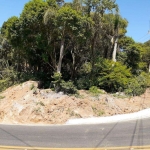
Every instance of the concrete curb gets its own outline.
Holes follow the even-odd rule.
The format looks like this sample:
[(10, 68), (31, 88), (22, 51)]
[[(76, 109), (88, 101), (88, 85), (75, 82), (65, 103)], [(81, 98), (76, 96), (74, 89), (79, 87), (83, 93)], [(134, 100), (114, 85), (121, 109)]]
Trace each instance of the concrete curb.
[(128, 121), (135, 120), (139, 119), (150, 118), (150, 109), (145, 109), (143, 110), (142, 110), (138, 112), (126, 114), (112, 116), (104, 117), (97, 117), (87, 118), (71, 119), (66, 122), (66, 125), (71, 125), (86, 124), (97, 124), (108, 123), (119, 122)]

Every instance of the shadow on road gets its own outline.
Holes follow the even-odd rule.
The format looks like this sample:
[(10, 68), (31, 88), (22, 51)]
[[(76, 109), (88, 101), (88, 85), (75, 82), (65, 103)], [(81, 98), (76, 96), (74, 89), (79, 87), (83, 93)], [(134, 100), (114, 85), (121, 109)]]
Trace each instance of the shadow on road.
[(117, 125), (118, 123), (119, 122), (115, 123), (113, 127), (109, 130), (102, 140), (95, 146), (95, 149), (99, 147), (102, 143), (109, 135)]
[(25, 144), (25, 146), (33, 147), (31, 145), (25, 142), (21, 139), (12, 134), (5, 130), (1, 128), (0, 129), (0, 130), (4, 131), (6, 133), (16, 139), (24, 144)]
[(131, 139), (130, 146), (135, 146), (133, 145), (136, 135), (138, 135), (137, 140), (138, 147), (139, 146), (143, 146), (143, 123), (142, 119), (138, 120), (137, 120), (135, 125), (133, 133)]

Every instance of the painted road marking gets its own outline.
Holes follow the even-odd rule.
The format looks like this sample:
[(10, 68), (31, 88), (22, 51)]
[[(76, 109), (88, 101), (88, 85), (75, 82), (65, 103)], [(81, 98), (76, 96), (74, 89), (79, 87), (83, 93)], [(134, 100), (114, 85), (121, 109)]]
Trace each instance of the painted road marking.
[(117, 147), (111, 147), (95, 148), (52, 148), (36, 147), (27, 147), (11, 146), (0, 146), (0, 150), (150, 150), (150, 145), (146, 146), (133, 146)]

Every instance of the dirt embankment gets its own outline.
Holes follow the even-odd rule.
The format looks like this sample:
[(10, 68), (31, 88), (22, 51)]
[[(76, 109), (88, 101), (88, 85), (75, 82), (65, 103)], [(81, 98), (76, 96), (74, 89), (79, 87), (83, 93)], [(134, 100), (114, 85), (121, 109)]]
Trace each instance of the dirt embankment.
[(9, 88), (0, 94), (0, 123), (26, 124), (32, 124), (36, 123), (41, 124), (61, 124), (65, 123), (68, 119), (73, 118), (83, 118), (97, 116), (109, 116), (117, 114), (121, 114), (135, 112), (150, 107), (150, 90), (148, 89), (144, 94), (139, 97), (123, 98), (125, 96), (117, 95), (113, 96), (109, 94), (102, 94), (94, 96), (87, 91), (82, 90), (78, 92), (81, 94), (78, 97), (65, 95), (62, 93), (56, 93), (48, 89), (37, 89), (37, 82), (33, 81), (29, 81), (22, 84), (15, 86)]

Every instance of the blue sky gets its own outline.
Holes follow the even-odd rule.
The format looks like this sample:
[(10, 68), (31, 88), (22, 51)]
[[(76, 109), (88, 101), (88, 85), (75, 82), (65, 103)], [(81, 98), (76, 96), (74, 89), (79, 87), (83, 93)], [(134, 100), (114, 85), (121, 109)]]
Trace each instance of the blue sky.
[(125, 34), (131, 37), (137, 42), (144, 42), (150, 40), (150, 34), (148, 34), (148, 30), (150, 30), (150, 0), (116, 0), (117, 4), (119, 5), (120, 13), (122, 17), (127, 19), (129, 23), (128, 22), (127, 34)]
[[(118, 4), (120, 9), (120, 13), (122, 17), (127, 19), (129, 23), (128, 26), (126, 35), (131, 37), (137, 42), (144, 42), (150, 40), (150, 34), (148, 34), (148, 30), (150, 30), (150, 0), (116, 0), (117, 4)], [(22, 11), (23, 8), (25, 3), (26, 3), (30, 0), (0, 0), (0, 25), (1, 27), (4, 21), (5, 21), (12, 16), (19, 16)]]

